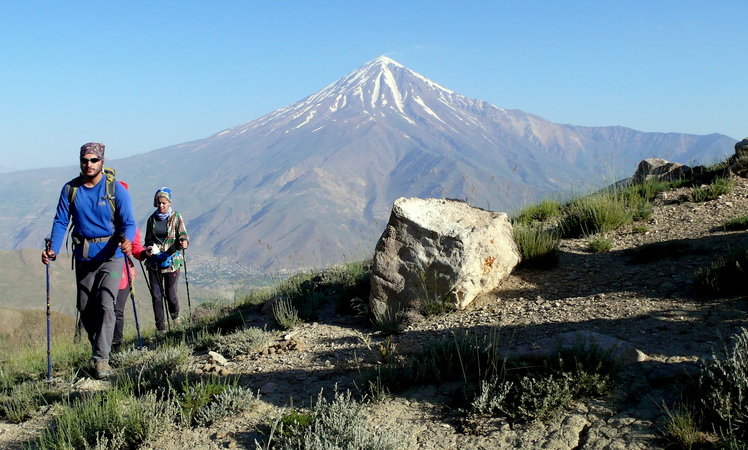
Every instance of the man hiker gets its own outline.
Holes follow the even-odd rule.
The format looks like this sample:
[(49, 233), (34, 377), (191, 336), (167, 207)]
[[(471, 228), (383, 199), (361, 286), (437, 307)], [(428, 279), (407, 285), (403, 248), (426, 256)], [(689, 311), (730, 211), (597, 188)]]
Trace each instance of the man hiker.
[(97, 378), (102, 379), (111, 375), (111, 369), (108, 362), (115, 322), (114, 304), (119, 288), (123, 265), (123, 255), (130, 253), (136, 227), (130, 196), (125, 188), (115, 180), (112, 172), (103, 170), (105, 145), (93, 142), (82, 145), (80, 152), (80, 176), (65, 184), (61, 191), (52, 228), (50, 247), (42, 252), (42, 262), (46, 264), (55, 259), (62, 245), (68, 225), (72, 221), (73, 256), (75, 264), (77, 295), (77, 309), (92, 348), (92, 360)]

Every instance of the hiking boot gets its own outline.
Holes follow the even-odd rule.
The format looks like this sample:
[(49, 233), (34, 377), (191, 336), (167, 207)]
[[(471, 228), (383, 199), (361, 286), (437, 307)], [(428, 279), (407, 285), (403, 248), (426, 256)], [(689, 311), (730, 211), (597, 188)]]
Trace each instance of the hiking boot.
[(111, 353), (117, 353), (120, 351), (121, 347), (121, 343), (113, 343), (111, 347)]
[(177, 316), (179, 317), (174, 318), (172, 322), (175, 327), (180, 327), (182, 323), (182, 321), (181, 317)]
[(167, 332), (167, 330), (165, 329), (158, 329), (157, 332), (158, 335), (165, 335)]
[(102, 360), (97, 360), (95, 364), (95, 373), (97, 379), (103, 379), (108, 378), (111, 374), (111, 369), (109, 365), (108, 361)]

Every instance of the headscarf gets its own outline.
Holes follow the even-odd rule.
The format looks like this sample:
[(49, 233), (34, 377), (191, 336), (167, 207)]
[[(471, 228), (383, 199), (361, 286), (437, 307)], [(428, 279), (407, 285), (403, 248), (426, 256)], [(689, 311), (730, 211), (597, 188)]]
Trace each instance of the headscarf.
[(171, 204), (172, 200), (172, 196), (171, 191), (169, 188), (165, 187), (160, 187), (156, 192), (154, 196), (153, 206), (158, 208), (158, 198), (161, 197), (165, 197)]
[(104, 159), (105, 148), (104, 144), (92, 142), (85, 144), (81, 146), (80, 151), (80, 156), (81, 158), (88, 154), (92, 154), (101, 159)]
[[(153, 202), (154, 207), (158, 207), (158, 199), (162, 197), (167, 199), (171, 204), (172, 199), (171, 190), (166, 187), (160, 187), (157, 191), (154, 196), (154, 204)], [(160, 221), (164, 220), (171, 214), (172, 210), (171, 206), (169, 206), (168, 210), (163, 214), (157, 211), (156, 214), (157, 219)]]

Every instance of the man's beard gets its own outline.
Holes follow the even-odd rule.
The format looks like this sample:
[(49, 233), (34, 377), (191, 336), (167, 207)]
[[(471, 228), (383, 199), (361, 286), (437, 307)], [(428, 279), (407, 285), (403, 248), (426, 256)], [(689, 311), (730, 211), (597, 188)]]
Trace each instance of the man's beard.
[(97, 177), (103, 170), (103, 164), (99, 167), (94, 169), (93, 174), (89, 175), (84, 171), (83, 175), (88, 178), (90, 178), (92, 179)]

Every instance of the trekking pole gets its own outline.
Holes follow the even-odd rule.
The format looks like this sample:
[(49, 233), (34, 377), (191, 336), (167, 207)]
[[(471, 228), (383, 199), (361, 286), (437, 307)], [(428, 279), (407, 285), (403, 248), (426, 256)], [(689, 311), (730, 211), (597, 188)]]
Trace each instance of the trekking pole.
[(169, 331), (171, 331), (171, 315), (168, 308), (168, 304), (166, 299), (165, 284), (162, 274), (158, 265), (155, 270), (156, 277), (161, 293), (161, 299), (163, 311), (165, 318)]
[[(48, 261), (46, 265), (46, 316), (47, 338), (47, 381), (51, 380), (51, 322), (50, 315), (51, 317), (50, 304), (50, 261)], [(48, 258), (51, 247), (51, 238), (45, 238), (45, 250), (47, 254)]]
[(185, 261), (187, 260), (186, 255), (186, 249), (182, 249), (185, 273), (185, 279), (188, 301), (188, 310), (189, 314), (188, 318), (190, 322), (192, 321), (191, 308), (191, 303), (189, 287), (188, 278), (187, 262)]
[(139, 261), (144, 278), (146, 284), (150, 294), (151, 291), (151, 287), (148, 275), (146, 272), (145, 268), (142, 261)]
[(125, 265), (128, 278), (129, 288), (130, 292), (130, 296), (132, 303), (134, 316), (138, 338), (139, 344), (139, 349), (142, 350), (143, 346), (140, 330), (137, 312), (133, 286), (132, 279), (131, 269), (131, 265), (135, 266), (130, 259), (129, 255), (125, 255), (126, 260)]

